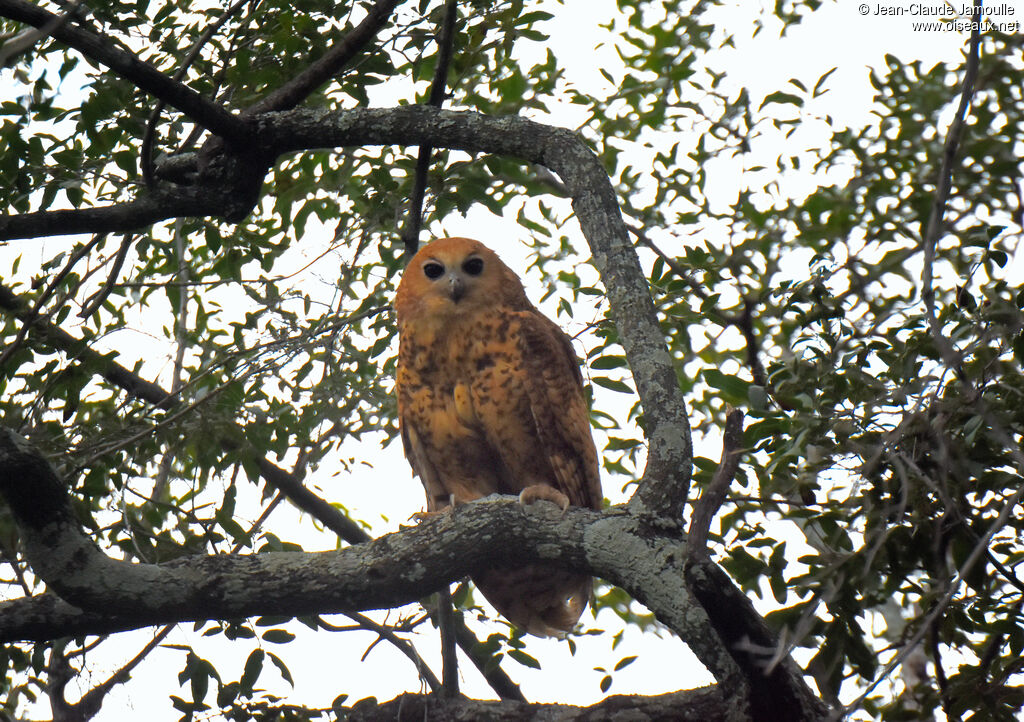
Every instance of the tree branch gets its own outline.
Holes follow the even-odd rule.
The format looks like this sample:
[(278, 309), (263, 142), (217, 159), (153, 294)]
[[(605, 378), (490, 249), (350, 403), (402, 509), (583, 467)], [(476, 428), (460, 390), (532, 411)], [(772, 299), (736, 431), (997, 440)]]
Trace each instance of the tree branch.
[(36, 238), (61, 235), (117, 233), (134, 231), (170, 218), (185, 217), (219, 216), (233, 205), (223, 192), (183, 188), (159, 189), (128, 202), (94, 208), (42, 211), (12, 215), (0, 215), (0, 241), (22, 238)]
[[(406, 263), (412, 258), (418, 248), (422, 221), (422, 208), (425, 195), (432, 150), (431, 145), (421, 145), (419, 148), (405, 225), (401, 235)], [(457, 17), (457, 4), (455, 0), (446, 0), (444, 16), (441, 29), (437, 39), (437, 59), (427, 104), (438, 109), (442, 106), (446, 94), (448, 72), (452, 54), (454, 35), (454, 27)]]
[[(158, 385), (144, 379), (107, 356), (92, 349), (83, 341), (72, 336), (58, 327), (34, 318), (31, 309), (11, 290), (0, 284), (0, 309), (7, 311), (26, 324), (50, 346), (65, 353), (79, 364), (97, 373), (135, 398), (153, 404), (156, 408), (171, 411), (178, 403), (178, 397)], [(251, 447), (249, 453), (265, 481), (285, 494), (296, 507), (309, 514), (351, 544), (367, 541), (371, 538), (360, 526), (333, 506), (306, 488), (301, 479), (272, 463)], [(232, 425), (233, 434), (225, 434), (220, 443), (226, 450), (235, 451), (242, 448), (247, 431), (240, 426)]]
[(8, 39), (0, 39), (0, 68), (12, 65), (19, 55), (26, 52), (41, 40), (51, 35), (55, 29), (69, 21), (73, 15), (79, 12), (79, 0), (73, 0), (61, 14), (53, 17), (54, 19), (42, 27), (26, 30)]
[(77, 50), (89, 59), (112, 70), (138, 87), (179, 110), (195, 122), (231, 143), (243, 143), (251, 137), (246, 120), (232, 114), (225, 108), (208, 100), (184, 84), (173, 81), (155, 68), (128, 51), (115, 47), (112, 40), (90, 29), (69, 23), (60, 23), (58, 16), (23, 0), (0, 0), (0, 15), (41, 29), (47, 28), (55, 39)]
[(723, 434), (723, 445), (721, 459), (711, 483), (696, 502), (688, 530), (687, 553), (691, 558), (697, 558), (707, 554), (706, 544), (711, 522), (725, 500), (729, 488), (737, 472), (742, 451), (743, 431), (742, 424), (744, 416), (742, 410), (734, 409), (728, 413)]
[(824, 703), (810, 692), (800, 671), (789, 657), (784, 657), (780, 663), (772, 664), (778, 656), (778, 642), (750, 601), (732, 582), (728, 575), (705, 557), (701, 559), (690, 559), (685, 572), (687, 584), (709, 616), (712, 623), (742, 674), (741, 678), (746, 684), (751, 719), (772, 722), (825, 719), (828, 711)]
[[(944, 336), (936, 314), (933, 282), (934, 264), (937, 245), (944, 228), (944, 217), (952, 182), (953, 167), (965, 125), (965, 118), (972, 101), (978, 72), (981, 33), (979, 22), (973, 24), (960, 100), (956, 113), (947, 131), (942, 160), (936, 180), (936, 185), (930, 213), (922, 238), (924, 257), (922, 277), (922, 298), (925, 304), (932, 339), (948, 367), (961, 376), (960, 363), (949, 340)], [(981, 18), (981, 0), (975, 0), (973, 17)]]
[[(63, 351), (80, 363), (90, 368), (134, 397), (152, 404), (158, 408), (170, 408), (176, 401), (176, 397), (155, 384), (140, 377), (106, 356), (100, 354), (58, 327), (39, 320), (33, 320), (33, 330), (54, 348)], [(368, 542), (372, 537), (349, 517), (308, 489), (296, 475), (279, 467), (251, 449), (252, 455), (265, 481), (279, 490), (293, 505), (309, 514), (350, 544)], [(480, 656), (479, 641), (459, 616), (453, 615), (455, 639), (459, 646), (478, 668), (487, 681), (502, 699), (525, 700), (518, 687), (499, 666), (488, 667), (489, 657)], [(0, 307), (26, 323), (31, 316), (30, 308), (15, 294), (0, 283)], [(89, 628), (97, 628), (104, 621), (86, 617), (79, 620)], [(238, 449), (242, 444), (226, 437), (220, 442), (228, 449)], [(44, 625), (44, 629), (59, 630), (68, 622), (62, 617), (53, 627)], [(42, 620), (34, 620), (29, 623), (32, 629)], [(243, 438), (245, 431), (235, 427)], [(55, 636), (68, 636), (56, 631)]]
[(557, 704), (531, 704), (513, 701), (483, 701), (467, 699), (442, 700), (434, 696), (403, 694), (388, 702), (377, 704), (370, 700), (364, 700), (347, 709), (344, 718), (352, 722), (392, 722), (398, 719), (423, 720), (437, 722), (444, 720), (499, 719), (508, 722), (538, 722), (557, 719), (563, 722), (604, 722), (617, 719), (656, 720), (672, 720), (676, 722), (720, 722), (726, 719), (722, 712), (724, 705), (724, 694), (714, 686), (661, 695), (647, 696), (611, 696), (590, 707), (579, 707)]
[[(213, 23), (206, 27), (201, 35), (193, 44), (172, 77), (173, 82), (180, 83), (199, 54), (201, 50), (229, 19), (235, 15), (249, 0), (237, 0), (233, 5), (225, 9)], [(151, 188), (155, 186), (155, 179), (153, 171), (153, 147), (156, 134), (156, 125), (165, 106), (164, 100), (158, 100), (149, 116), (140, 147), (140, 165), (143, 177), (147, 186)]]
[[(20, 528), (26, 557), (35, 572), (60, 598), (84, 611), (119, 619), (122, 629), (192, 620), (273, 614), (296, 615), (396, 607), (430, 594), (444, 584), (493, 566), (541, 560), (597, 574), (630, 591), (691, 645), (713, 673), (723, 667), (722, 650), (692, 603), (682, 579), (683, 552), (675, 539), (661, 539), (641, 529), (633, 518), (619, 510), (603, 514), (573, 507), (560, 517), (554, 505), (538, 504), (527, 514), (515, 500), (496, 499), (465, 505), (418, 526), (336, 552), (206, 556), (183, 559), (159, 565), (135, 564), (108, 558), (80, 528), (64, 488), (47, 461), (15, 434), (0, 427), (0, 488)], [(0, 640), (13, 638), (18, 633), (7, 625), (26, 611), (0, 604)]]
[[(64, 601), (50, 595), (0, 603), (0, 642), (36, 638), (46, 628), (46, 638), (117, 631), (158, 624), (267, 615), (292, 616), (396, 607), (418, 599), (455, 580), (497, 566), (541, 562), (597, 575), (625, 589), (685, 641), (716, 678), (731, 691), (749, 685), (754, 719), (783, 719), (755, 714), (757, 709), (771, 710), (783, 698), (789, 719), (818, 719), (802, 711), (822, 708), (795, 667), (785, 662), (768, 668), (777, 646), (761, 617), (723, 571), (707, 560), (688, 560), (681, 544), (620, 508), (599, 512), (573, 507), (563, 513), (553, 504), (539, 503), (526, 510), (513, 498), (494, 496), (458, 507), (418, 525), (345, 550), (315, 553), (284, 552), (187, 557), (159, 565), (129, 563), (108, 558), (79, 527), (66, 490), (46, 460), (14, 433), (0, 426), (0, 489), (20, 530), (26, 558), (36, 574)], [(66, 625), (53, 635), (57, 623)]]

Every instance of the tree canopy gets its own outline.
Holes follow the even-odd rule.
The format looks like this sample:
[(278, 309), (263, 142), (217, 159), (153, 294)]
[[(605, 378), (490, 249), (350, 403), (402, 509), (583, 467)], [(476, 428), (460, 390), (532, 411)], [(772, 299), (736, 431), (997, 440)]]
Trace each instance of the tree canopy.
[[(588, 62), (602, 78), (586, 83), (567, 69), (578, 51), (550, 40), (580, 7), (538, 0), (378, 0), (374, 2), (0, 2), (0, 543), (2, 708), (6, 719), (50, 709), (55, 720), (90, 720), (161, 644), (184, 653), (179, 675), (158, 692), (186, 719), (540, 718), (602, 719), (622, 711), (663, 719), (1014, 718), (1023, 705), (1024, 498), (1024, 275), (1014, 250), (1024, 225), (1024, 64), (1020, 24), (956, 22), (962, 57), (932, 65), (894, 54), (870, 70), (870, 116), (855, 122), (833, 116), (826, 103), (835, 68), (807, 77), (800, 67), (765, 91), (729, 78), (727, 56), (738, 41), (722, 1), (622, 0), (601, 4), (601, 42)], [(608, 508), (524, 511), (513, 499), (489, 498), (419, 524), (361, 516), (349, 478), (399, 452), (393, 392), (395, 325), (389, 304), (404, 263), (423, 240), (466, 225), (466, 216), (510, 235), (482, 241), (515, 258), (583, 358)], [(599, 578), (592, 607), (629, 629), (681, 638), (716, 681), (696, 690), (682, 671), (660, 696), (610, 696), (587, 708), (533, 704), (515, 682), (517, 670), (539, 666), (558, 679), (530, 638), (497, 619), (463, 579), (489, 563), (549, 559)], [(339, 673), (327, 708), (288, 696), (300, 629), (342, 646), (361, 629), (413, 660), (395, 701), (368, 700)], [(755, 14), (750, 33), (786, 35), (831, 8), (817, 0), (791, 0)], [(210, 659), (168, 635), (185, 622), (231, 651)], [(456, 659), (489, 689), (490, 701), (458, 696)], [(111, 647), (124, 657), (114, 675), (91, 674), (89, 658)], [(633, 657), (598, 660), (602, 694)], [(151, 641), (128, 650), (119, 632), (152, 628)], [(428, 663), (421, 647), (440, 636), (445, 664)], [(605, 633), (591, 620), (566, 645)], [(282, 523), (273, 512), (289, 505), (303, 513)], [(326, 545), (307, 551), (310, 528)], [(410, 477), (401, 488), (422, 499)]]

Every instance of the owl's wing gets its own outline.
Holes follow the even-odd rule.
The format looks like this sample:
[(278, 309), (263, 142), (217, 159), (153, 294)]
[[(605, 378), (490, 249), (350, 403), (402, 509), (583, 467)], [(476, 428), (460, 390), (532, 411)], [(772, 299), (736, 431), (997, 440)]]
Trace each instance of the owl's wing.
[(400, 432), (404, 450), (414, 474), (422, 481), (426, 494), (428, 511), (436, 511), (448, 505), (447, 501), (448, 497), (436, 468), (430, 460), (425, 450), (419, 435), (411, 425), (403, 421), (401, 414), (399, 418)]
[(596, 450), (593, 443), (579, 365), (568, 337), (552, 322), (535, 310), (507, 312), (495, 322), (495, 334), (481, 332), (479, 342), (486, 352), (478, 355), (480, 367), (472, 385), (472, 404), (477, 428), (490, 447), (498, 451), (507, 470), (504, 493), (518, 493), (527, 487), (538, 484), (549, 485), (565, 494), (573, 505), (599, 509), (602, 501)]
[(598, 458), (592, 435), (580, 364), (569, 337), (554, 323), (537, 311), (523, 313), (520, 344), (527, 375), (531, 411), (541, 445), (554, 472), (559, 490), (566, 494), (573, 505), (600, 510), (603, 498), (600, 484)]
[(432, 462), (420, 434), (416, 429), (413, 420), (414, 415), (412, 406), (423, 401), (415, 392), (419, 385), (419, 379), (411, 378), (405, 366), (413, 352), (404, 345), (400, 345), (399, 363), (396, 375), (396, 392), (398, 404), (398, 424), (404, 452), (414, 474), (422, 481), (426, 494), (428, 511), (436, 511), (446, 505), (447, 496), (436, 466)]

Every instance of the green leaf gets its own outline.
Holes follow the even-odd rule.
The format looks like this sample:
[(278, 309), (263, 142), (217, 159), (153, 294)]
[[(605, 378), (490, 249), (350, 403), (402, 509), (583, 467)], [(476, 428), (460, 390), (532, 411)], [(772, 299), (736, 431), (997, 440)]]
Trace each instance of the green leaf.
[(624, 657), (617, 662), (613, 670), (614, 671), (619, 671), (623, 669), (633, 663), (638, 657), (636, 655)]
[(295, 635), (292, 633), (282, 629), (271, 629), (261, 633), (261, 638), (266, 641), (277, 644), (285, 644), (295, 640)]
[(507, 652), (508, 656), (523, 665), (532, 668), (537, 669), (541, 668), (540, 662), (533, 657), (518, 649), (512, 649)]
[(594, 376), (590, 378), (593, 383), (616, 392), (630, 394), (634, 393), (632, 388), (624, 382), (616, 379), (612, 379), (605, 377), (600, 377)]
[(767, 95), (762, 102), (758, 110), (762, 110), (767, 105), (773, 103), (794, 105), (802, 108), (804, 100), (798, 96), (780, 91), (776, 91)]

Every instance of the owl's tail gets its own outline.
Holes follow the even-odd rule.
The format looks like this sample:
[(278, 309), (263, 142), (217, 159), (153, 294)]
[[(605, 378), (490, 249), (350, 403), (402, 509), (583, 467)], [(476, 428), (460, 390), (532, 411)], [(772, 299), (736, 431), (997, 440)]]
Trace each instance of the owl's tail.
[(561, 637), (574, 628), (590, 600), (593, 587), (592, 577), (569, 573), (562, 569), (544, 564), (532, 564), (521, 567), (493, 569), (472, 579), (482, 594), (510, 623), (536, 636)]

